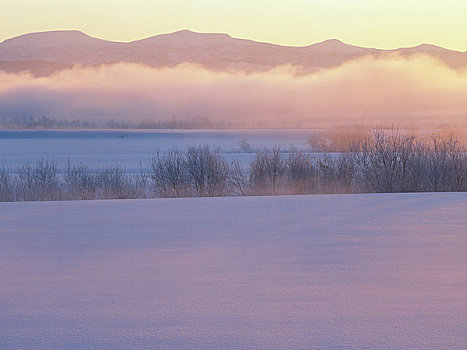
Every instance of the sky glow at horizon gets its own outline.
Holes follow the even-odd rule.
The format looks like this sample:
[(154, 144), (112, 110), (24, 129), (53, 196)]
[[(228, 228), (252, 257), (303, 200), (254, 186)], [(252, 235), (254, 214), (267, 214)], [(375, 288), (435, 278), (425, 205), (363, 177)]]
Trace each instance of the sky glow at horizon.
[(467, 51), (467, 22), (464, 17), (467, 12), (467, 2), (463, 0), (397, 0), (389, 1), (367, 0), (329, 0), (325, 1), (311, 0), (270, 1), (264, 0), (200, 0), (196, 1), (180, 0), (165, 1), (157, 0), (67, 0), (0, 0), (0, 41), (26, 33), (51, 30), (76, 29), (98, 38), (119, 41), (131, 41), (158, 34), (185, 29), (202, 32), (224, 32), (236, 37), (269, 42), (283, 45), (302, 46), (332, 38), (336, 38), (353, 45), (386, 49), (413, 46), (423, 43), (433, 44), (460, 51)]

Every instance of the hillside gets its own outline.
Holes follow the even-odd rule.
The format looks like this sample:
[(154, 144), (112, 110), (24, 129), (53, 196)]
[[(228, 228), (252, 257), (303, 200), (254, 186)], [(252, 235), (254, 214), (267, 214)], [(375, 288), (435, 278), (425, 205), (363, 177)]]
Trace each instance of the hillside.
[(466, 193), (343, 195), (211, 198), (199, 199), (0, 203), (0, 259), (2, 266), (2, 286), (0, 290), (0, 348), (11, 349), (84, 348), (237, 349), (406, 349), (467, 348), (465, 286), (467, 280)]

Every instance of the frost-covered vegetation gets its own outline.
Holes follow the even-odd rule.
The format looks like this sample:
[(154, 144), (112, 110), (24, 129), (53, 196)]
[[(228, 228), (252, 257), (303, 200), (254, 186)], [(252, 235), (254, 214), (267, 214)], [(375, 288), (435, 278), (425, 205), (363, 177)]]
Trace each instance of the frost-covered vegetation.
[(16, 117), (12, 118), (0, 117), (0, 128), (3, 129), (196, 129), (200, 128), (215, 129), (232, 127), (234, 123), (229, 123), (224, 120), (214, 122), (205, 117), (196, 117), (189, 119), (180, 119), (174, 118), (155, 121), (148, 120), (132, 121), (126, 121), (107, 119), (109, 120), (93, 121), (75, 119), (71, 120), (51, 118), (46, 116), (38, 117), (28, 116), (30, 117)]
[(247, 166), (237, 160), (228, 162), (217, 148), (205, 145), (189, 147), (187, 152), (174, 148), (165, 153), (156, 153), (153, 157), (148, 171), (141, 165), (139, 173), (130, 174), (118, 165), (110, 166), (97, 170), (91, 170), (84, 164), (68, 163), (64, 171), (60, 171), (56, 162), (47, 158), (33, 163), (27, 161), (16, 169), (9, 169), (6, 165), (0, 166), (0, 201), (7, 201), (148, 198), (163, 197), (206, 197), (236, 195), (266, 195), (332, 193), (393, 192), (435, 192), (442, 191), (455, 192), (467, 190), (467, 155), (465, 147), (453, 136), (446, 137), (434, 136), (429, 140), (401, 134), (395, 130), (388, 132), (377, 130), (354, 140), (350, 150), (344, 153), (317, 155), (296, 151), (281, 152), (279, 147), (257, 151), (255, 157)]

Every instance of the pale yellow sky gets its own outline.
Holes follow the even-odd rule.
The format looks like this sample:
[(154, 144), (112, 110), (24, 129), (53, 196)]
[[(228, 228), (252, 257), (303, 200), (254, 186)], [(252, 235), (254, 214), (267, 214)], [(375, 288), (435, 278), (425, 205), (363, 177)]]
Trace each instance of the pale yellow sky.
[(249, 0), (171, 0), (167, 1), (151, 0), (0, 0), (0, 41), (11, 37), (30, 32), (61, 29), (79, 29), (92, 36), (110, 40), (129, 41), (157, 34), (186, 29), (203, 32), (225, 32), (237, 37), (288, 45), (305, 45), (333, 38), (355, 45), (388, 49), (429, 43), (461, 51), (467, 51), (467, 0), (393, 0), (389, 1), (373, 0), (289, 0), (285, 1)]

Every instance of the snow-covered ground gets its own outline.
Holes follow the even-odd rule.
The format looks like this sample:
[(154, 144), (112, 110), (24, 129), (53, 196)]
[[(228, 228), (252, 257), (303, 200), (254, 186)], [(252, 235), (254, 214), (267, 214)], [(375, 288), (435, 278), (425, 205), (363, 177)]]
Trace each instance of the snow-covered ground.
[(467, 349), (467, 193), (345, 195), (217, 198), (67, 202), (0, 203), (0, 348), (63, 349), (117, 348), (188, 349), (230, 348), (295, 349)]
[(0, 163), (4, 163), (8, 166), (14, 168), (26, 161), (35, 161), (45, 157), (53, 159), (58, 162), (60, 167), (64, 167), (68, 160), (78, 163), (82, 161), (94, 169), (109, 165), (119, 164), (127, 170), (137, 172), (140, 166), (140, 160), (147, 167), (153, 154), (158, 151), (163, 152), (174, 147), (184, 150), (190, 146), (206, 144), (220, 148), (221, 152), (229, 161), (236, 158), (245, 163), (249, 162), (254, 156), (253, 152), (248, 153), (240, 147), (240, 142), (246, 141), (253, 149), (271, 148), (275, 145), (279, 145), (284, 151), (294, 148), (299, 150), (310, 151), (310, 147), (307, 143), (309, 137), (313, 134), (314, 130), (262, 130), (246, 129), (244, 130), (0, 130)]

